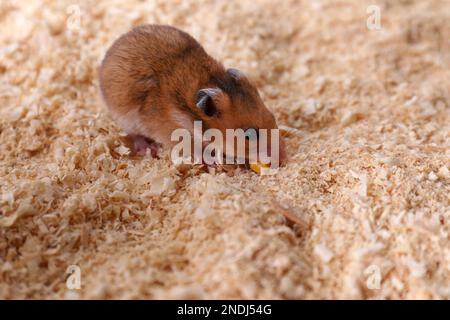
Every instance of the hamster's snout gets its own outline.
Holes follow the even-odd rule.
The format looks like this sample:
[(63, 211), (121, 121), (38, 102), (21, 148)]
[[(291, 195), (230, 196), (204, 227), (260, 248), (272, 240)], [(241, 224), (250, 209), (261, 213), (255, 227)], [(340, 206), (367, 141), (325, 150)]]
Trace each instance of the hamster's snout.
[[(287, 161), (287, 156), (285, 144), (284, 140), (281, 136), (279, 139), (279, 143), (274, 147), (278, 147), (278, 161), (280, 166), (283, 166)], [(272, 151), (272, 147), (269, 151), (270, 158), (273, 154)]]
[(285, 145), (284, 138), (280, 137), (279, 152), (279, 160), (280, 166), (285, 165), (287, 161), (287, 156), (286, 149)]
[[(277, 165), (282, 166), (286, 164), (287, 160), (287, 154), (284, 140), (281, 136), (278, 143), (274, 145), (270, 145), (266, 147), (267, 149), (266, 153), (270, 160), (271, 164), (276, 166)], [(274, 155), (274, 148), (278, 148), (278, 155), (275, 160), (273, 157), (275, 157), (276, 153)], [(265, 162), (259, 157), (260, 155), (258, 154), (258, 162)]]

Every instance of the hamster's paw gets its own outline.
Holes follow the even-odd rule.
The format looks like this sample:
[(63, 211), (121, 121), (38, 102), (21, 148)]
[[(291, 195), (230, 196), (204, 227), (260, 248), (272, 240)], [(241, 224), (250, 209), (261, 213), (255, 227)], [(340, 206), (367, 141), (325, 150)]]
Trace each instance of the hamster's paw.
[(150, 151), (150, 153), (153, 158), (157, 158), (158, 150), (161, 146), (153, 140), (140, 135), (133, 135), (128, 137), (133, 141), (133, 153), (140, 156), (145, 156), (147, 152), (148, 148)]

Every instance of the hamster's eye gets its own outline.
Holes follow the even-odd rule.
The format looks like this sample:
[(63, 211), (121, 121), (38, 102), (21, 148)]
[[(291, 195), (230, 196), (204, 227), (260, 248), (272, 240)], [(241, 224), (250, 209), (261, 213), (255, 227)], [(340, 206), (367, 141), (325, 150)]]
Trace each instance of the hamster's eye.
[(245, 138), (248, 140), (254, 140), (259, 138), (258, 130), (254, 128), (250, 128), (246, 130), (245, 131)]

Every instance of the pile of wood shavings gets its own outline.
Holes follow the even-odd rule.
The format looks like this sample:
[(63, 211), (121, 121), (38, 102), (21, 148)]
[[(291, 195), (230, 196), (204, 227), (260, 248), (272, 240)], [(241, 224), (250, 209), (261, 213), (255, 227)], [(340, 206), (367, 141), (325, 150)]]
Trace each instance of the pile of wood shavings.
[[(435, 298), (450, 298), (450, 47), (450, 3), (446, 1), (380, 1), (382, 30), (366, 29), (368, 1), (213, 1), (79, 1), (78, 7), (71, 1), (4, 1), (0, 3), (0, 221), (0, 298)], [(142, 23), (163, 23), (178, 26), (195, 36), (213, 56), (228, 65), (244, 70), (255, 80), (267, 105), (273, 110), (286, 137), (290, 162), (274, 176), (260, 176), (246, 169), (233, 174), (220, 170), (209, 172), (196, 168), (175, 168), (168, 159), (134, 158), (123, 143), (123, 134), (109, 118), (99, 97), (97, 68), (108, 46), (122, 33)], [(65, 286), (69, 264), (81, 267), (81, 290), (70, 290)]]

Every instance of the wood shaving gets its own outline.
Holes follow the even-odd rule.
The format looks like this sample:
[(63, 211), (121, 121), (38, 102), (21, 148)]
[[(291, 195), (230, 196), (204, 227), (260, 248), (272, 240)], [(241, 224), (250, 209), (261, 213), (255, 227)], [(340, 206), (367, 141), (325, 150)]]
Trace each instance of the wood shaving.
[(309, 223), (299, 217), (299, 215), (291, 208), (283, 206), (275, 200), (271, 200), (277, 212), (282, 214), (287, 220), (296, 224), (304, 230), (308, 230), (310, 227)]

